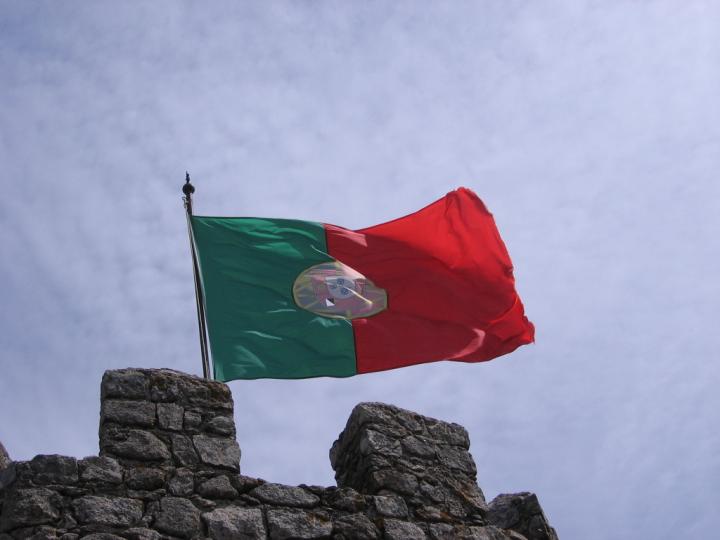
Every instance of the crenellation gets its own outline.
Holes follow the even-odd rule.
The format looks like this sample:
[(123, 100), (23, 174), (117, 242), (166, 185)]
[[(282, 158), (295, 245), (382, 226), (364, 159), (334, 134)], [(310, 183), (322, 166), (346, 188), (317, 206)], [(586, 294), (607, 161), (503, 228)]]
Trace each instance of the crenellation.
[(534, 494), (501, 495), (488, 505), (476, 481), (477, 467), (469, 452), (470, 440), (465, 428), (381, 403), (360, 403), (352, 412), (345, 428), (331, 448), (330, 455), (338, 486), (286, 486), (240, 474), (240, 448), (236, 439), (232, 397), (227, 385), (170, 370), (128, 369), (106, 372), (101, 382), (100, 455), (81, 458), (44, 454), (27, 461), (13, 462), (0, 445), (0, 540), (50, 539), (73, 540), (199, 540), (320, 538), (353, 539), (415, 539), (557, 540)]

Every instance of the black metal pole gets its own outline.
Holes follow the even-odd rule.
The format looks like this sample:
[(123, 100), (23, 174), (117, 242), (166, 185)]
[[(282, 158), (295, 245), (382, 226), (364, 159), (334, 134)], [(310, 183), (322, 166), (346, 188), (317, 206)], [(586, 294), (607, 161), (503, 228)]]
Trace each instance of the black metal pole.
[(192, 195), (195, 190), (194, 186), (190, 183), (189, 175), (186, 171), (186, 176), (185, 183), (182, 188), (184, 195), (183, 199), (186, 212), (188, 231), (190, 243), (193, 268), (198, 323), (203, 372), (204, 379), (210, 379), (210, 370), (208, 352), (206, 322), (204, 307), (204, 300), (199, 271), (199, 267), (191, 223), (192, 209)]

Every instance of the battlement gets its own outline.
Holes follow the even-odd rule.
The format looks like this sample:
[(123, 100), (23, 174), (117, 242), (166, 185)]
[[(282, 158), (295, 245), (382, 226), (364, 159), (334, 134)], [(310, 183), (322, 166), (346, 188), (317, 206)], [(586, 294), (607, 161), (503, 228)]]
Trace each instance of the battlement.
[(98, 456), (81, 459), (45, 454), (26, 462), (12, 462), (0, 443), (0, 540), (42, 539), (137, 540), (184, 539), (381, 539), (510, 539), (547, 540), (556, 539), (534, 494), (500, 495), (488, 505), (476, 480), (476, 466), (469, 452), (469, 438), (465, 428), (381, 403), (361, 403), (353, 409), (346, 427), (330, 449), (330, 461), (336, 473), (337, 487), (287, 486), (240, 475), (240, 449), (236, 437), (231, 390), (226, 385), (171, 370), (127, 369), (106, 372), (102, 380)]

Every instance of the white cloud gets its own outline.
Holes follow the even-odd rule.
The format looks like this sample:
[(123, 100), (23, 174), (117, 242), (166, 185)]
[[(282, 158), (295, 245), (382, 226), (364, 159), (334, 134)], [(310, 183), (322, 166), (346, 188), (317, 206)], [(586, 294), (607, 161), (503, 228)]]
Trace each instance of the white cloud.
[[(141, 365), (199, 372), (192, 282), (179, 188), (186, 168), (194, 175), (197, 213), (291, 217), (362, 227), (414, 211), (460, 184), (475, 189), (493, 212), (515, 263), (518, 286), (537, 331), (537, 344), (490, 363), (478, 365), (435, 364), (342, 380), (232, 382), (244, 473), (286, 482), (332, 483), (327, 451), (356, 401), (382, 400), (466, 425), (485, 494), (526, 489), (536, 490), (551, 520), (564, 538), (672, 538), (710, 534), (718, 481), (717, 385), (715, 309), (720, 299), (717, 202), (720, 129), (717, 4), (702, 2), (667, 2), (437, 3), (420, 10), (412, 3), (315, 4), (67, 3), (0, 4), (0, 160), (2, 171), (0, 279), (5, 286), (1, 316), (0, 439), (16, 459), (52, 452), (80, 455), (95, 453), (99, 380), (104, 369)], [(337, 190), (347, 193), (347, 203), (337, 204)]]

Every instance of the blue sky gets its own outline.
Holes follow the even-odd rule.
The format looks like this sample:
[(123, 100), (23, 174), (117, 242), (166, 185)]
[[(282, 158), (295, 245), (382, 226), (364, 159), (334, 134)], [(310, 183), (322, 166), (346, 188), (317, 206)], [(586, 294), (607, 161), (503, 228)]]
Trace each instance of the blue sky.
[(191, 269), (180, 189), (186, 168), (197, 186), (196, 213), (301, 218), (358, 228), (410, 213), (461, 185), (474, 189), (492, 211), (516, 267), (517, 286), (537, 330), (537, 343), (493, 362), (468, 366), (444, 362), (340, 380), (232, 381), (243, 473), (286, 483), (334, 484), (327, 452), (356, 402), (379, 399), (468, 427), (480, 484), (489, 500), (500, 492), (534, 490), (561, 538), (606, 539), (711, 537), (720, 500), (720, 409), (717, 310), (720, 300), (720, 182), (720, 5), (712, 1), (378, 2), (0, 2), (0, 280), (4, 285), (0, 317), (0, 439), (15, 460), (49, 452), (80, 456), (96, 454), (100, 378), (106, 368), (167, 367), (200, 374)]

